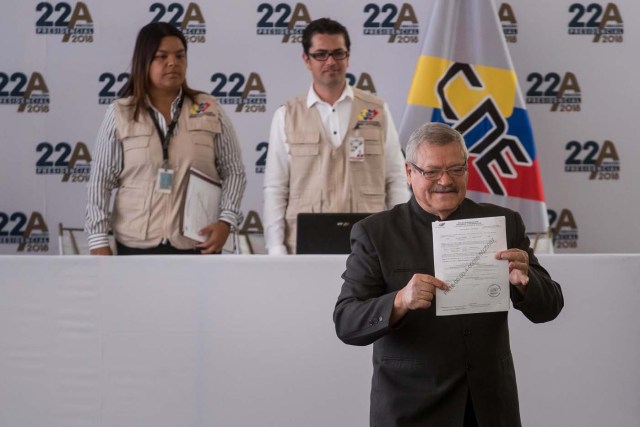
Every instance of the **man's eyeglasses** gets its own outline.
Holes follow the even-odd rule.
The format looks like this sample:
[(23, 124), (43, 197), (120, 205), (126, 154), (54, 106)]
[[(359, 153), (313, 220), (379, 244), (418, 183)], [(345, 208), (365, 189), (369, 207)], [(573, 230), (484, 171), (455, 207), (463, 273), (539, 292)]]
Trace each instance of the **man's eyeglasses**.
[(467, 171), (466, 160), (464, 165), (457, 166), (453, 166), (449, 168), (443, 169), (432, 169), (424, 170), (419, 167), (413, 163), (409, 162), (413, 169), (425, 178), (429, 180), (434, 181), (438, 180), (442, 177), (445, 172), (452, 177), (460, 177), (464, 175)]
[(323, 51), (308, 53), (308, 56), (318, 61), (322, 62), (327, 61), (330, 56), (337, 61), (346, 59), (349, 55), (349, 52), (344, 50), (337, 50), (332, 52)]

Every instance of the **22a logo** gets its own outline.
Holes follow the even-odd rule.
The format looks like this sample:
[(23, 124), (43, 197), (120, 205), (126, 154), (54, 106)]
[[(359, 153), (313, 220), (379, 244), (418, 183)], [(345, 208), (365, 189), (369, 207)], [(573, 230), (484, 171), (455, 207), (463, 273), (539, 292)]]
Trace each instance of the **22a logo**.
[[(0, 71), (0, 104), (19, 104), (18, 112), (49, 112), (49, 91), (46, 83), (41, 73), (35, 72), (28, 76), (24, 73), (20, 72), (15, 72), (10, 75)], [(16, 83), (11, 87), (7, 87), (10, 83)]]
[(170, 3), (167, 7), (161, 3), (153, 3), (148, 10), (151, 12), (157, 12), (151, 22), (159, 22), (164, 19), (165, 15), (173, 13), (168, 23), (177, 27), (185, 28), (192, 23), (203, 24), (206, 22), (198, 5), (194, 3), (189, 3), (186, 9), (180, 3)]
[(264, 231), (263, 225), (259, 214), (255, 211), (251, 210), (247, 214), (246, 218), (239, 233), (263, 233)]
[(32, 212), (29, 216), (22, 212), (16, 212), (10, 213), (0, 212), (0, 244), (13, 244), (18, 243), (17, 252), (23, 252), (26, 248), (28, 252), (48, 251), (49, 236), (48, 231), (48, 227), (42, 215), (38, 212)]
[(578, 227), (573, 214), (571, 210), (567, 209), (562, 209), (559, 214), (554, 210), (549, 209), (547, 210), (550, 227), (552, 234), (555, 248), (576, 248), (578, 239)]
[(518, 26), (517, 28), (518, 23), (513, 9), (509, 3), (502, 3), (499, 8), (498, 13), (498, 17), (501, 22), (505, 39), (509, 43), (517, 43)]
[(109, 72), (105, 72), (100, 75), (99, 82), (104, 84), (99, 93), (99, 104), (111, 104), (115, 99), (119, 98), (123, 95), (123, 91), (130, 78), (130, 73), (121, 73), (117, 75)]
[(266, 166), (266, 161), (268, 152), (268, 148), (269, 144), (265, 141), (256, 144), (256, 152), (261, 153), (255, 164), (255, 173), (264, 173)]
[(572, 35), (594, 35), (593, 42), (622, 42), (624, 30), (623, 25), (623, 20), (617, 5), (613, 3), (609, 3), (604, 7), (600, 4), (596, 3), (592, 3), (585, 5), (578, 3), (574, 3), (570, 5), (568, 11), (574, 15), (568, 25), (568, 33)]
[(575, 74), (571, 72), (567, 72), (562, 76), (556, 72), (551, 72), (544, 75), (535, 71), (527, 76), (527, 82), (533, 83), (526, 93), (526, 102), (532, 104), (552, 104), (551, 111), (580, 111), (581, 95), (581, 89)]
[(351, 73), (346, 73), (346, 79), (349, 85), (365, 91), (367, 91), (373, 94), (376, 94), (376, 89), (372, 78), (369, 73), (364, 72), (358, 77)]
[(505, 2), (501, 4), (498, 10), (498, 16), (500, 20), (504, 25), (504, 23), (513, 24), (518, 24), (516, 16), (511, 5)]
[(73, 148), (68, 142), (61, 142), (54, 145), (48, 142), (40, 142), (36, 148), (36, 152), (42, 153), (36, 162), (36, 174), (63, 174), (62, 182), (68, 182), (71, 177), (71, 182), (84, 182), (88, 181), (90, 171), (91, 155), (87, 146), (82, 142), (78, 142)]
[(419, 31), (417, 17), (411, 4), (405, 3), (400, 6), (400, 10), (394, 3), (386, 3), (381, 6), (374, 3), (370, 3), (364, 6), (364, 14), (370, 14), (364, 24), (363, 35), (389, 35), (388, 43), (417, 43)]
[(185, 7), (179, 3), (171, 3), (166, 6), (161, 3), (157, 2), (150, 5), (149, 12), (156, 13), (151, 22), (160, 22), (166, 18), (170, 24), (181, 29), (187, 41), (191, 43), (204, 43), (206, 40), (205, 36), (206, 32), (205, 20), (198, 4), (194, 3), (190, 3)]
[(68, 2), (61, 2), (54, 4), (47, 2), (39, 2), (36, 6), (35, 12), (42, 12), (39, 18), (36, 22), (36, 34), (63, 34), (62, 42), (67, 42), (70, 40), (73, 42), (93, 42), (93, 20), (86, 4), (82, 2), (78, 2), (72, 7)]
[(266, 112), (266, 89), (259, 74), (252, 72), (246, 78), (242, 73), (235, 72), (228, 76), (223, 73), (216, 73), (212, 75), (210, 81), (216, 84), (211, 94), (219, 99), (220, 104), (231, 104), (236, 105), (236, 112)]
[[(589, 179), (608, 180), (615, 180), (619, 179), (620, 164), (620, 159), (614, 143), (606, 139), (602, 145), (595, 141), (589, 141), (582, 143), (575, 141), (571, 141), (566, 144), (565, 149), (570, 152), (565, 162), (565, 172), (590, 172)], [(583, 158), (582, 153), (586, 153)]]
[(306, 6), (302, 3), (296, 3), (293, 8), (288, 3), (279, 3), (275, 5), (268, 3), (261, 3), (257, 8), (257, 13), (262, 14), (261, 18), (257, 24), (257, 35), (283, 35), (282, 43), (297, 43), (301, 42), (302, 36), (302, 32), (311, 21), (310, 15)]

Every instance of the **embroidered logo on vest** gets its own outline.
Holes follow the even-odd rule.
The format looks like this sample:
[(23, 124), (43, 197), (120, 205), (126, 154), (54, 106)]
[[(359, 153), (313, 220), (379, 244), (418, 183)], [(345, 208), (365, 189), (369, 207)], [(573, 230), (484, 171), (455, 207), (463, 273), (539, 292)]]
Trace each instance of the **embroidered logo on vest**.
[(371, 121), (379, 114), (377, 109), (363, 109), (360, 113), (358, 117), (359, 122), (360, 121)]
[[(189, 111), (190, 118), (197, 117), (205, 113), (205, 111), (212, 105), (208, 102), (202, 102), (204, 103), (194, 104)], [(207, 113), (210, 114), (212, 113)]]

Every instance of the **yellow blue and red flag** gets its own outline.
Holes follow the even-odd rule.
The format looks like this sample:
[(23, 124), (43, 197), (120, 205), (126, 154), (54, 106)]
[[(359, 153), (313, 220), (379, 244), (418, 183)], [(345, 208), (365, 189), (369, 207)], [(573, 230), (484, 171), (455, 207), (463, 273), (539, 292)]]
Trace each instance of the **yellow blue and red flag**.
[(464, 136), (469, 153), (469, 166), (468, 197), (478, 202), (488, 202), (508, 207), (520, 212), (529, 232), (544, 233), (549, 228), (542, 182), (529, 118), (493, 0), (436, 0), (429, 21), (421, 55), (418, 60), (400, 128), (401, 141), (407, 141), (412, 131), (427, 121), (445, 122), (455, 128)]

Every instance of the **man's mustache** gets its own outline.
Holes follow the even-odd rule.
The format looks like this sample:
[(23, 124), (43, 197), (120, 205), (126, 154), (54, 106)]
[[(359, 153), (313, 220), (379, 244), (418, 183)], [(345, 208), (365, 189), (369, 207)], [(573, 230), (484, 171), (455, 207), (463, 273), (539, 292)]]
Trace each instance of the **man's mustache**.
[(456, 192), (458, 192), (458, 189), (456, 185), (449, 185), (445, 186), (441, 185), (437, 185), (432, 188), (431, 188), (429, 192), (432, 193)]

